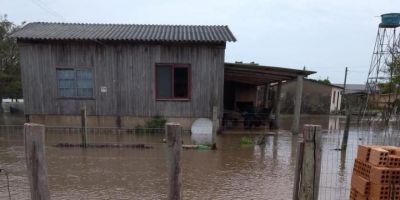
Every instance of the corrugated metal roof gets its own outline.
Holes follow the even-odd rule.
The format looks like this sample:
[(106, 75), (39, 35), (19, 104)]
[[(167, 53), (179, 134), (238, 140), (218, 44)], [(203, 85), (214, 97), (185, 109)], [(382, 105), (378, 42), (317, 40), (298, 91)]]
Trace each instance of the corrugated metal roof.
[(225, 80), (250, 84), (257, 85), (263, 85), (269, 83), (274, 83), (282, 81), (287, 81), (291, 80), (296, 79), (298, 75), (308, 76), (317, 72), (304, 70), (279, 67), (276, 67), (260, 65), (252, 63), (225, 63)]
[(227, 26), (205, 26), (183, 25), (147, 25), (125, 24), (90, 24), (68, 23), (58, 23), (34, 22), (26, 25), (18, 31), (12, 34), (12, 37), (19, 39), (42, 40), (106, 40), (125, 41), (168, 42), (233, 42), (237, 40)]

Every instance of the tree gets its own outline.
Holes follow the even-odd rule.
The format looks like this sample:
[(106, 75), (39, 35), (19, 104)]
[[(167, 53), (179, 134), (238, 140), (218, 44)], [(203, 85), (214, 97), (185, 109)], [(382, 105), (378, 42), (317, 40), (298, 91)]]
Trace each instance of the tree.
[[(10, 37), (11, 33), (19, 29), (20, 27), (11, 22), (7, 20), (7, 16), (0, 16), (0, 104), (2, 103), (2, 99), (6, 98), (17, 99), (22, 97), (21, 77), (19, 60), (18, 47), (15, 39)], [(2, 112), (2, 109), (0, 105), (0, 112)]]
[(381, 92), (381, 93), (385, 94), (389, 93), (398, 92), (398, 91), (400, 84), (400, 57), (398, 54), (392, 53), (392, 59), (390, 62), (386, 62), (386, 64), (388, 67), (386, 71), (384, 72), (387, 73), (389, 76), (389, 80), (385, 81), (387, 82), (379, 83), (379, 85), (378, 85)]
[(310, 80), (323, 84), (327, 85), (331, 85), (331, 83), (328, 77), (325, 79), (310, 79)]

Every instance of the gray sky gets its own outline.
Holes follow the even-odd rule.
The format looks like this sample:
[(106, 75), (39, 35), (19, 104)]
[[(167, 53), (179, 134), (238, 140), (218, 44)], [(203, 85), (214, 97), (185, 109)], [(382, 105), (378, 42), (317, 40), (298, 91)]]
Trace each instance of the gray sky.
[(7, 14), (9, 20), (19, 23), (23, 21), (31, 22), (38, 21), (63, 22), (110, 23), (167, 24), (216, 25), (228, 25), (236, 37), (238, 41), (227, 45), (226, 52), (226, 62), (240, 61), (249, 62), (253, 61), (265, 65), (303, 69), (304, 65), (310, 70), (319, 72), (311, 78), (328, 78), (335, 83), (342, 83), (344, 78), (344, 69), (347, 65), (350, 70), (348, 78), (348, 83), (364, 83), (366, 79), (378, 25), (380, 21), (379, 15), (390, 12), (400, 12), (400, 0), (246, 0), (130, 0), (63, 0), (0, 0), (0, 14)]

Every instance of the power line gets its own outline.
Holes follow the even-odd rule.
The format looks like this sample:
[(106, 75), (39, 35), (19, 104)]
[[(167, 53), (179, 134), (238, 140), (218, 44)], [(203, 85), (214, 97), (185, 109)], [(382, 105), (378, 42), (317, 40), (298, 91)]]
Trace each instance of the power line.
[(50, 14), (51, 15), (56, 17), (62, 20), (62, 21), (66, 21), (66, 19), (60, 14), (59, 13), (48, 6), (47, 7), (46, 3), (40, 0), (31, 0), (32, 4), (33, 3), (44, 11)]

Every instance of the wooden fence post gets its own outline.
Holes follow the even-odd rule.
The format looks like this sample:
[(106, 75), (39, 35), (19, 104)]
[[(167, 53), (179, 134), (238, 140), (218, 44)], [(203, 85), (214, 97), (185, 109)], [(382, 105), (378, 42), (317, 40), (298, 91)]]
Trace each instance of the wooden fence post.
[(86, 106), (85, 106), (81, 108), (81, 144), (83, 147), (87, 147), (87, 117)]
[(319, 184), (320, 176), (321, 160), (321, 156), (320, 135), (321, 125), (315, 125), (305, 124), (303, 130), (304, 146), (304, 150), (302, 163), (301, 168), (299, 194), (299, 200), (318, 200)]
[(299, 198), (299, 191), (301, 176), (302, 167), (304, 151), (304, 142), (299, 142), (298, 144), (297, 153), (297, 157), (296, 164), (294, 181), (293, 194), (293, 200), (298, 200)]
[(169, 181), (168, 200), (181, 200), (181, 161), (182, 139), (182, 128), (179, 123), (166, 123), (166, 134), (168, 149), (168, 163), (169, 177)]
[(213, 106), (212, 115), (212, 145), (211, 147), (214, 151), (217, 147), (216, 144), (217, 132), (219, 128), (218, 110), (219, 109), (218, 106)]
[(24, 123), (24, 137), (25, 153), (28, 175), (30, 185), (31, 197), (32, 200), (46, 200), (50, 199), (48, 187), (47, 177), (48, 177), (47, 171), (45, 151), (45, 128), (43, 125), (31, 123)]

